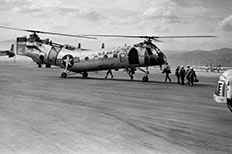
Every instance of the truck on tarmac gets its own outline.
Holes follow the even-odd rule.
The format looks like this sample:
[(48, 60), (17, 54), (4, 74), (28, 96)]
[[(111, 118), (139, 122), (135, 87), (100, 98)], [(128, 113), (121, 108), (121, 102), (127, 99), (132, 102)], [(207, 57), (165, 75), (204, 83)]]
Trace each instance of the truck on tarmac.
[(232, 113), (232, 70), (229, 70), (225, 71), (221, 76), (220, 74), (219, 80), (217, 84), (217, 90), (216, 88), (214, 95), (213, 93), (213, 98), (215, 102), (220, 103), (226, 103), (228, 108)]

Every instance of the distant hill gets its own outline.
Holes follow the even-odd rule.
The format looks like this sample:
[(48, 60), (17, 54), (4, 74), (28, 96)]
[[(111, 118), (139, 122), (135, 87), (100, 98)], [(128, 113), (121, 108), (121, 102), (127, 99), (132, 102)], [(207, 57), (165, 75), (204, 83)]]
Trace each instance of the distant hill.
[(169, 51), (170, 52), (165, 52), (168, 58), (168, 63), (169, 61), (170, 65), (184, 65), (186, 66), (187, 64), (192, 65), (203, 66), (212, 64), (213, 65), (219, 65), (227, 67), (231, 67), (232, 65), (232, 49), (228, 48), (223, 48), (221, 49), (214, 50), (208, 51), (198, 50), (183, 52), (177, 52), (179, 53), (173, 52), (173, 53)]

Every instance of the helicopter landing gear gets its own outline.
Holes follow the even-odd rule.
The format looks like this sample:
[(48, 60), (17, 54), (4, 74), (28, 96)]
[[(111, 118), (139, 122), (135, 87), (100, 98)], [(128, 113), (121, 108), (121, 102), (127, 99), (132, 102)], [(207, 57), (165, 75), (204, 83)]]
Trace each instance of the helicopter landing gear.
[(50, 64), (46, 64), (45, 68), (46, 67), (47, 68), (51, 68), (51, 65)]
[(149, 75), (148, 67), (146, 67), (146, 70), (144, 70), (140, 68), (138, 68), (139, 70), (145, 73), (145, 74), (142, 79), (143, 82), (148, 82), (149, 80), (148, 73)]
[(62, 72), (61, 74), (61, 78), (67, 78), (67, 73), (66, 72)]
[(42, 68), (42, 64), (38, 64), (38, 68)]
[(83, 72), (82, 75), (83, 78), (87, 78), (88, 77), (88, 73), (87, 72)]
[(144, 76), (142, 79), (143, 82), (148, 82), (149, 80), (148, 76)]
[(61, 74), (61, 78), (67, 78), (67, 73), (69, 65), (70, 59), (70, 57), (68, 56), (66, 56), (65, 61), (65, 68), (63, 72)]

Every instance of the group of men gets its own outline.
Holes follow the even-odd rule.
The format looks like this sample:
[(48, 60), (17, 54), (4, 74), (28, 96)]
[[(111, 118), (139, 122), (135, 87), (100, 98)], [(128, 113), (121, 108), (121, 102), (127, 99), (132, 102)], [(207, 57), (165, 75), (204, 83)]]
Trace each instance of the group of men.
[[(183, 85), (185, 84), (185, 77), (187, 80), (187, 82), (189, 86), (193, 86), (194, 82), (198, 82), (199, 80), (197, 78), (196, 73), (193, 68), (188, 65), (187, 64), (187, 69), (185, 70), (184, 66), (177, 66), (177, 67), (175, 71), (175, 75), (177, 78), (177, 83)], [(167, 81), (168, 79), (170, 83), (171, 81), (171, 79), (169, 75), (171, 72), (170, 66), (166, 63), (164, 68), (162, 72), (166, 74), (165, 81), (166, 83)], [(130, 68), (132, 69), (128, 69), (127, 71), (131, 79), (132, 80), (133, 80), (133, 76), (135, 73), (135, 68)], [(106, 78), (107, 78), (110, 73), (111, 77), (112, 79), (113, 77), (113, 75), (111, 69), (109, 69), (106, 73), (105, 79)]]
[(183, 85), (184, 85), (185, 81), (185, 77), (187, 80), (188, 85), (193, 86), (194, 82), (198, 82), (199, 80), (197, 78), (196, 73), (193, 68), (194, 67), (190, 67), (189, 65), (187, 65), (187, 69), (185, 70), (184, 66), (177, 66), (176, 71), (175, 69), (175, 74), (177, 78), (177, 83)]

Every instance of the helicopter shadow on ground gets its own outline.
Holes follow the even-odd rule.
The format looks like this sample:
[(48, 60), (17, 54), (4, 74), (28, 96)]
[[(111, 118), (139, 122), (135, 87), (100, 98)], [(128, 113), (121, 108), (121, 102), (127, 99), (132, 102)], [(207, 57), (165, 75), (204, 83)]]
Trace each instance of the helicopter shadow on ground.
[(157, 81), (152, 81), (144, 82), (140, 80), (136, 80), (124, 79), (112, 78), (114, 79), (109, 78), (105, 79), (106, 78), (91, 77), (84, 78), (82, 77), (74, 76), (70, 76), (65, 79), (73, 79), (88, 80), (99, 80), (104, 81), (102, 80), (109, 82), (110, 81), (114, 81), (129, 82), (137, 82), (142, 83), (140, 82), (145, 83), (163, 83), (165, 82)]
[[(66, 78), (67, 80), (71, 79), (71, 80), (75, 79), (76, 81), (76, 79), (81, 80), (91, 80), (106, 81), (108, 82), (113, 81), (128, 82), (142, 83), (149, 84), (162, 84), (173, 85), (187, 87), (191, 87), (186, 83), (183, 85), (178, 84), (175, 82), (169, 82), (159, 81), (151, 80), (147, 82), (144, 82), (140, 80), (134, 80), (126, 79), (122, 79), (112, 78), (114, 79), (109, 78), (105, 79), (106, 78), (93, 77), (89, 77), (85, 78), (77, 76), (70, 76)], [(214, 85), (207, 83), (197, 83), (192, 87), (203, 87), (214, 86)]]

